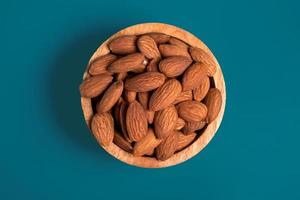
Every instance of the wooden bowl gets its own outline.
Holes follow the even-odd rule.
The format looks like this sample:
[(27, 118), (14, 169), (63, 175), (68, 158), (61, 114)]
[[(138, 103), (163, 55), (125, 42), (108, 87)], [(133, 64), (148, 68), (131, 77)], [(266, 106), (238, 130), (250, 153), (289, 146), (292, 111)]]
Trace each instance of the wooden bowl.
[[(173, 155), (172, 157), (165, 161), (160, 161), (155, 158), (149, 157), (136, 157), (129, 153), (125, 151), (116, 145), (112, 144), (107, 147), (103, 147), (107, 152), (116, 158), (128, 164), (140, 167), (151, 168), (159, 168), (166, 167), (178, 164), (183, 162), (191, 158), (200, 152), (210, 141), (213, 137), (219, 127), (223, 117), (225, 107), (226, 97), (225, 84), (222, 72), (220, 67), (218, 63), (216, 74), (213, 76), (214, 86), (220, 90), (222, 95), (222, 106), (219, 114), (216, 120), (209, 124), (202, 134), (189, 146), (183, 150)], [(178, 27), (166, 24), (158, 23), (145, 23), (128, 27), (116, 33), (106, 40), (96, 51), (91, 58), (89, 62), (90, 63), (96, 58), (102, 55), (109, 53), (108, 44), (111, 40), (117, 37), (124, 35), (138, 35), (147, 33), (152, 32), (157, 32), (166, 34), (180, 39), (192, 46), (201, 48), (211, 55), (215, 58), (212, 53), (206, 45), (200, 40), (192, 34)], [(94, 115), (91, 102), (91, 99), (87, 98), (81, 97), (81, 101), (84, 117), (86, 122), (88, 126), (90, 126), (90, 122), (93, 115)], [(84, 73), (83, 78), (84, 79), (88, 76), (87, 69)]]

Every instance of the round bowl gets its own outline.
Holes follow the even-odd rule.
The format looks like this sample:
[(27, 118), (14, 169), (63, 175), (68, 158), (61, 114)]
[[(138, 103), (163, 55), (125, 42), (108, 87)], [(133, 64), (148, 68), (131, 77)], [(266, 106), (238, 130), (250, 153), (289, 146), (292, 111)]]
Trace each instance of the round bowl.
[[(214, 86), (221, 91), (222, 99), (222, 105), (218, 117), (210, 124), (206, 128), (198, 138), (189, 146), (183, 150), (173, 155), (172, 157), (165, 161), (160, 161), (155, 158), (149, 157), (136, 157), (122, 149), (113, 143), (106, 147), (101, 146), (110, 154), (116, 158), (128, 164), (140, 167), (149, 168), (161, 168), (176, 165), (185, 161), (191, 158), (197, 154), (208, 144), (215, 134), (219, 127), (222, 120), (225, 108), (226, 98), (226, 94), (224, 78), (220, 67), (215, 57), (206, 45), (199, 39), (192, 34), (182, 29), (172, 25), (157, 23), (144, 23), (128, 27), (116, 33), (106, 40), (95, 52), (90, 59), (89, 64), (96, 58), (109, 53), (108, 44), (113, 39), (125, 35), (138, 35), (153, 32), (163, 33), (180, 39), (190, 45), (204, 50), (214, 58), (217, 64), (217, 70), (213, 77)], [(91, 99), (87, 98), (81, 97), (81, 103), (84, 116), (87, 125), (90, 127), (91, 120), (94, 114), (93, 112)], [(83, 76), (84, 79), (89, 76), (86, 69)]]

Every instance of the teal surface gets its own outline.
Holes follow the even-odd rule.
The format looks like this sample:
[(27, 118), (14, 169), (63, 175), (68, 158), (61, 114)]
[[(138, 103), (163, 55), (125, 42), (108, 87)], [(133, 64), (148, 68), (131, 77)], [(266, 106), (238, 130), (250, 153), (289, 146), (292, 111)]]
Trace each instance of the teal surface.
[[(300, 126), (299, 120), (300, 106), (299, 84), (300, 60), (300, 21), (299, 2), (289, 0), (255, 1), (155, 1), (103, 1), (99, 0), (73, 1), (23, 1), (7, 0), (0, 3), (0, 18), (1, 114), (0, 165), (0, 199), (74, 199), (181, 199), (221, 199), (228, 200), (279, 199), (300, 200)], [(193, 33), (204, 41), (211, 49), (221, 64), (227, 85), (227, 103), (224, 119), (218, 132), (210, 144), (198, 155), (185, 163), (171, 168), (150, 170), (125, 165), (107, 154), (98, 146), (85, 125), (81, 112), (78, 89), (85, 66), (91, 55), (102, 42), (113, 33), (125, 27), (142, 22), (163, 22), (179, 26)]]

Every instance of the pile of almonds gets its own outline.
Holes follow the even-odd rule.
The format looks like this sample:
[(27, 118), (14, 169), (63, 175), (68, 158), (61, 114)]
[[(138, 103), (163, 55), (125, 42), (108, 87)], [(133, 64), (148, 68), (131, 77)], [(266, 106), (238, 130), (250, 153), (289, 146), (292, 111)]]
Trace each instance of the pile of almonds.
[(103, 147), (114, 143), (124, 150), (136, 156), (144, 156), (155, 157), (159, 160), (166, 160), (176, 153), (187, 147), (201, 134), (208, 124), (216, 119), (221, 108), (222, 101), (221, 92), (214, 87), (213, 76), (218, 68), (214, 59), (202, 49), (190, 46), (177, 38), (161, 33), (149, 33), (141, 35), (127, 35), (113, 39), (108, 45), (110, 53), (97, 58), (89, 65), (87, 77), (80, 86), (81, 97), (91, 98), (95, 115), (91, 122), (91, 130), (98, 141)]

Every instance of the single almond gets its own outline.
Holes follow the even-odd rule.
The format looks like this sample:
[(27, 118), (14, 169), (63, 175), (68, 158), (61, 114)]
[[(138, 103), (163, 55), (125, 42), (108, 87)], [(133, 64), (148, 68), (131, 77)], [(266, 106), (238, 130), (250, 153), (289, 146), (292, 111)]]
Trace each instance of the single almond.
[(156, 138), (155, 134), (154, 133), (153, 129), (149, 128), (146, 136), (142, 138), (142, 139), (134, 144), (133, 153), (134, 156), (142, 156), (148, 153), (148, 154), (153, 152), (154, 149), (160, 144), (161, 140)]
[(125, 89), (134, 91), (139, 92), (144, 92), (153, 90), (159, 87), (163, 84), (165, 80), (165, 76), (161, 73), (157, 72), (146, 72), (135, 76), (131, 78), (126, 80), (125, 85)]
[(176, 45), (168, 44), (163, 44), (159, 45), (159, 50), (161, 54), (163, 57), (176, 56), (184, 56), (190, 58), (190, 54), (189, 54), (187, 49), (182, 48)]
[(125, 35), (127, 36), (122, 36), (112, 40), (109, 44), (109, 48), (113, 53), (117, 54), (121, 54), (121, 55), (134, 53), (137, 51), (136, 44), (137, 36), (133, 35)]
[(137, 70), (141, 70), (142, 67), (145, 60), (145, 58), (143, 54), (139, 53), (133, 53), (135, 54), (130, 54), (126, 56), (120, 58), (115, 61), (108, 67), (108, 71), (112, 73), (116, 73), (127, 72)]
[(178, 115), (176, 109), (174, 105), (170, 105), (170, 106), (162, 110), (155, 112), (154, 123), (154, 128), (157, 138), (163, 138), (167, 137), (170, 133), (172, 133), (176, 124), (178, 117)]
[(129, 104), (129, 106), (127, 110), (126, 119), (126, 123), (127, 131), (129, 138), (133, 141), (138, 141), (142, 139), (147, 133), (148, 125), (146, 115), (144, 110), (142, 106), (137, 101), (133, 101), (133, 102)]
[(185, 125), (182, 130), (183, 133), (187, 135), (188, 134), (190, 134), (194, 132), (195, 131), (200, 130), (205, 127), (206, 123), (205, 121), (201, 121), (195, 122), (187, 121), (186, 120)]
[(89, 74), (93, 75), (93, 76), (101, 74), (108, 72), (107, 69), (110, 64), (116, 60), (117, 60), (117, 56), (112, 54), (106, 54), (108, 55), (104, 55), (97, 58), (89, 65)]
[(202, 103), (195, 101), (185, 101), (180, 103), (175, 107), (177, 108), (178, 116), (186, 121), (194, 122), (201, 121), (205, 119), (207, 115), (207, 110), (206, 106)]
[(118, 82), (113, 83), (105, 92), (102, 97), (100, 101), (97, 105), (97, 112), (100, 113), (106, 112), (110, 110), (117, 102), (121, 96), (123, 91), (123, 83), (122, 81), (118, 81)]
[(136, 98), (137, 92), (129, 90), (124, 90), (124, 96), (125, 100), (126, 100), (130, 103), (134, 101), (135, 99), (136, 101)]
[(130, 153), (131, 153), (133, 149), (131, 145), (119, 132), (115, 131), (114, 138), (113, 137), (113, 142), (118, 146), (124, 150)]
[(124, 101), (122, 101), (120, 105), (120, 109), (119, 114), (120, 124), (121, 130), (123, 134), (123, 135), (126, 140), (127, 141), (131, 143), (132, 141), (129, 137), (127, 130), (126, 123), (126, 116), (128, 107), (128, 103)]
[(117, 73), (115, 76), (116, 80), (118, 81), (123, 80), (127, 77), (128, 73), (126, 72), (120, 72), (122, 73)]
[(185, 121), (181, 118), (178, 117), (178, 118), (175, 125), (174, 129), (177, 130), (181, 130), (185, 125)]
[(89, 98), (91, 98), (95, 97), (99, 95), (109, 86), (113, 79), (114, 78), (106, 73), (105, 74), (101, 74), (96, 76), (86, 78), (80, 86), (80, 92), (81, 96)]
[(195, 139), (197, 135), (196, 133), (192, 133), (188, 135), (186, 135), (180, 132), (176, 132), (178, 133), (178, 139), (176, 151), (180, 151), (187, 147), (187, 146), (191, 145), (191, 144)]
[(182, 48), (187, 49), (188, 49), (189, 46), (184, 42), (181, 40), (174, 37), (171, 37), (169, 41), (170, 44), (175, 45)]
[(146, 111), (148, 108), (148, 103), (150, 95), (150, 92), (140, 92), (137, 94), (138, 98), (138, 99), (140, 103)]
[(163, 59), (159, 64), (159, 70), (163, 73), (168, 77), (176, 77), (182, 74), (189, 66), (192, 62), (192, 60), (186, 57), (182, 56), (173, 56)]
[(154, 113), (154, 111), (146, 110), (146, 116), (148, 123), (148, 124), (152, 124), (154, 120), (155, 111)]
[(161, 33), (147, 33), (149, 34), (145, 34), (147, 35), (154, 39), (154, 40), (157, 44), (166, 43), (169, 41), (170, 37), (171, 36)]
[(167, 107), (171, 104), (173, 103), (180, 93), (181, 93), (182, 89), (181, 85), (179, 81), (175, 79), (171, 79), (167, 81), (163, 84), (163, 85), (153, 92), (153, 93), (150, 98), (149, 103), (149, 109), (153, 111), (157, 111), (163, 109)]
[(186, 90), (188, 91), (183, 91), (181, 92), (173, 103), (175, 105), (179, 103), (184, 101), (191, 100), (193, 99), (193, 95), (191, 90)]
[(205, 99), (204, 98), (204, 103), (207, 107), (208, 112), (207, 117), (207, 122), (210, 123), (216, 119), (221, 109), (222, 101), (222, 96), (220, 90), (219, 90), (216, 88), (211, 88), (208, 92)]
[(175, 131), (169, 135), (169, 136), (164, 139), (163, 140), (156, 149), (155, 152), (156, 152), (156, 156), (158, 160), (164, 161), (171, 157), (175, 152), (177, 148), (178, 138), (179, 137), (176, 131)]
[(146, 69), (148, 72), (158, 72), (158, 67), (159, 59), (152, 59), (147, 66)]
[(202, 49), (194, 47), (190, 47), (189, 50), (189, 51), (193, 60), (197, 62), (201, 62), (206, 64), (208, 66), (207, 75), (209, 76), (213, 76), (215, 73), (217, 69), (217, 64), (213, 57)]
[(203, 63), (197, 63), (193, 64), (189, 67), (187, 69), (184, 73), (182, 80), (182, 84), (183, 88), (184, 91), (193, 89), (199, 87), (202, 81), (206, 78), (207, 74), (207, 65)]
[(210, 81), (208, 77), (205, 77), (201, 83), (198, 87), (193, 89), (193, 94), (194, 100), (199, 101), (199, 102), (203, 100), (207, 93), (210, 87)]
[(103, 146), (107, 146), (111, 144), (113, 140), (114, 134), (114, 122), (112, 117), (111, 114), (107, 113), (103, 113), (101, 114), (97, 113), (93, 118), (91, 124), (91, 129), (93, 134), (99, 143)]
[(118, 101), (113, 108), (113, 114), (115, 121), (118, 126), (122, 126), (120, 124), (120, 109), (121, 105), (124, 101), (122, 97), (120, 97)]
[(138, 49), (145, 55), (145, 57), (149, 59), (158, 58), (160, 57), (160, 53), (158, 49), (157, 45), (153, 38), (147, 35), (144, 35), (140, 37), (137, 42)]

